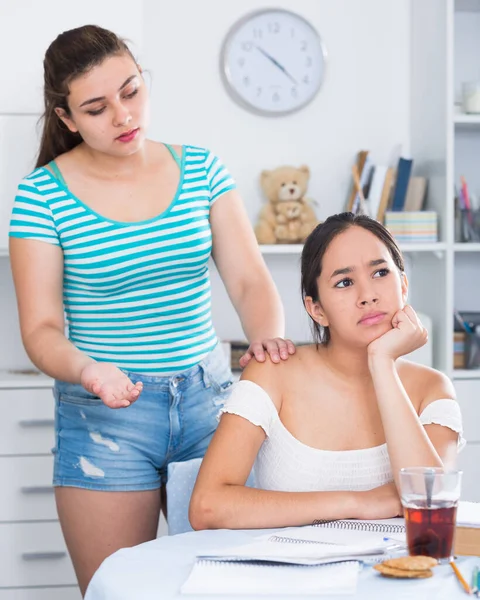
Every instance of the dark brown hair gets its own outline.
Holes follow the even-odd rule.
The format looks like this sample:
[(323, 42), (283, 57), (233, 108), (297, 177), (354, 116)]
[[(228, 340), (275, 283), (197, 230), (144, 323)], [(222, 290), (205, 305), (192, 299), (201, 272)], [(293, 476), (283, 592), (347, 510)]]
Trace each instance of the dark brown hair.
[[(301, 260), (301, 282), (302, 298), (305, 306), (305, 299), (308, 295), (315, 301), (319, 301), (318, 288), (318, 278), (322, 271), (322, 262), (324, 254), (335, 237), (353, 226), (361, 227), (375, 235), (386, 246), (389, 251), (394, 263), (400, 272), (404, 272), (404, 261), (400, 250), (395, 240), (389, 231), (377, 221), (365, 215), (355, 215), (349, 211), (328, 217), (325, 222), (318, 225), (308, 237), (303, 248)], [(327, 344), (330, 340), (330, 333), (328, 327), (322, 327), (312, 319), (314, 341), (318, 344)]]
[(105, 59), (115, 55), (128, 54), (135, 60), (125, 41), (112, 32), (94, 25), (86, 25), (62, 33), (53, 41), (47, 50), (43, 61), (44, 69), (44, 100), (45, 110), (43, 116), (43, 129), (36, 167), (43, 166), (61, 154), (72, 149), (81, 143), (82, 139), (78, 133), (72, 133), (55, 113), (55, 108), (62, 108), (69, 117), (70, 111), (68, 104), (69, 85), (73, 79), (87, 72), (92, 68), (102, 63)]

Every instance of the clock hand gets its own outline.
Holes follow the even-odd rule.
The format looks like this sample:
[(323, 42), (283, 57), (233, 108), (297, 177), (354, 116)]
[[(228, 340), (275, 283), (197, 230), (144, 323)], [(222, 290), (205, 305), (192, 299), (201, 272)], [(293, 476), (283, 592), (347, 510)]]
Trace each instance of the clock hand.
[(267, 58), (278, 68), (295, 84), (297, 84), (297, 82), (280, 63), (263, 49), (257, 45), (255, 45), (255, 46), (260, 53), (261, 53)]

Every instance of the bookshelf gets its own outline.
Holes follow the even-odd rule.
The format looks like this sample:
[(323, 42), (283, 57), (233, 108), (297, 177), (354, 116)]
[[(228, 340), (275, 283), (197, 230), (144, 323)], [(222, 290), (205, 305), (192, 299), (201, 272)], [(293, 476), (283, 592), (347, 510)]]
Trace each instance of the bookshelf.
[(480, 115), (468, 114), (455, 114), (454, 119), (454, 123), (457, 125), (472, 125), (476, 126), (480, 125)]

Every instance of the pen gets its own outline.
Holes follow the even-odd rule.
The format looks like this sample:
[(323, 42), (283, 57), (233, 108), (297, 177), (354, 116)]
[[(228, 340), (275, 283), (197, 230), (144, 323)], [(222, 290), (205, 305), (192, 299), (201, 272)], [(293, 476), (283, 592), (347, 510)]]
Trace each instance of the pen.
[(472, 577), (472, 582), (471, 586), (473, 594), (477, 594), (478, 592), (478, 576), (479, 570), (477, 566), (475, 566), (473, 570)]
[(473, 331), (470, 326), (467, 322), (463, 320), (459, 312), (455, 309), (454, 310), (454, 315), (457, 321), (461, 326), (467, 333), (471, 334), (474, 332)]
[(451, 560), (449, 564), (450, 564), (458, 580), (466, 592), (467, 593), (471, 595), (472, 594), (472, 590), (469, 585), (466, 581), (463, 576), (460, 572), (457, 566), (453, 560)]
[(385, 537), (384, 536), (383, 541), (390, 541), (398, 543), (403, 545), (407, 545), (406, 544), (405, 540), (402, 540), (394, 538), (389, 537)]

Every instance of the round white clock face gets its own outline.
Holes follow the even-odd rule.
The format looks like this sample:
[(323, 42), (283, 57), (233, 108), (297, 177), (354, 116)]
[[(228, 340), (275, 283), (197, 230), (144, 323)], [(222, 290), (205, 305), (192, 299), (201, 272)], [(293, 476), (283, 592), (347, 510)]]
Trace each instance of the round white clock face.
[(261, 114), (276, 116), (286, 114), (297, 110), (311, 101), (320, 88), (324, 77), (326, 62), (326, 53), (321, 39), (312, 25), (302, 17), (292, 12), (281, 9), (266, 9), (248, 15), (235, 24), (227, 35), (222, 49), (221, 68), (224, 81), (231, 95), (243, 106)]

